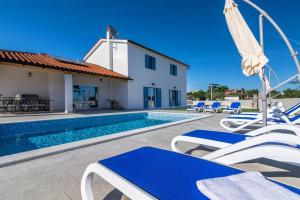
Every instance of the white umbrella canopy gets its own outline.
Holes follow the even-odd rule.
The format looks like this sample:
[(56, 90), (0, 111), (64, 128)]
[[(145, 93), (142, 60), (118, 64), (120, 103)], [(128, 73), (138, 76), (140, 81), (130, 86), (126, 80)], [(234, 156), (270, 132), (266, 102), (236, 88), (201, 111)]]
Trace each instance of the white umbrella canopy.
[[(226, 0), (225, 5), (224, 12), (227, 24), (232, 37), (242, 58), (241, 66), (243, 73), (247, 76), (253, 75), (258, 73), (261, 79), (263, 76), (263, 68), (269, 61), (255, 37), (241, 14), (236, 3), (232, 0)], [(268, 80), (266, 85), (269, 86)]]

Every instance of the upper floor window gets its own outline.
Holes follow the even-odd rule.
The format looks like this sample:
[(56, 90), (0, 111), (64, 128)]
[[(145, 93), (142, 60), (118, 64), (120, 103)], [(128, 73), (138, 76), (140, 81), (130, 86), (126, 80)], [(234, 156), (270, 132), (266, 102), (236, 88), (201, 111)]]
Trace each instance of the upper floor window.
[(149, 56), (150, 55), (145, 55), (145, 68), (155, 70), (156, 68), (156, 61), (155, 57)]
[(177, 66), (173, 64), (170, 64), (170, 74), (174, 76), (177, 76)]

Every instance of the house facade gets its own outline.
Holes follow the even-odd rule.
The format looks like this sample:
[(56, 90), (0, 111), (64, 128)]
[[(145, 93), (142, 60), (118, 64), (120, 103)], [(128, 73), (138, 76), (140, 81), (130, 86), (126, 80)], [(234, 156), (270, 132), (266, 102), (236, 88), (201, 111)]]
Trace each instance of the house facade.
[[(125, 82), (122, 90), (123, 92), (119, 94), (119, 100), (122, 106), (128, 109), (153, 108), (186, 107), (186, 73), (188, 66), (181, 62), (130, 40), (112, 40), (113, 52), (113, 71), (117, 72), (130, 78), (131, 80)], [(109, 69), (107, 40), (105, 39), (101, 39), (84, 58), (84, 61), (90, 63), (100, 65)]]
[(118, 102), (118, 106), (127, 109), (159, 108), (182, 107), (186, 105), (186, 71), (188, 66), (181, 62), (129, 40), (112, 40), (113, 65), (111, 67), (108, 60), (107, 40), (101, 39), (88, 53), (81, 62), (58, 58), (45, 54), (0, 50), (0, 99), (6, 97), (13, 97), (17, 95), (29, 94), (50, 99), (50, 110), (55, 111), (73, 112), (74, 108), (79, 109), (103, 109), (110, 108), (112, 101)]

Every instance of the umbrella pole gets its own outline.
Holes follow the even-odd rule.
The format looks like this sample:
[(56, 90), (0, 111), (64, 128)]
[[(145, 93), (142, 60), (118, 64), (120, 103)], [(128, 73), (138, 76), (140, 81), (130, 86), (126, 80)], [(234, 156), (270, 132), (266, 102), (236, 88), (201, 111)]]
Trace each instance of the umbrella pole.
[[(265, 71), (263, 68), (262, 73), (262, 103), (263, 121), (263, 125), (266, 126), (267, 126), (267, 103), (266, 80)], [(259, 22), (260, 40), (260, 45), (263, 51), (264, 51), (264, 40), (263, 17), (264, 17), (261, 13), (259, 16)]]
[(263, 120), (263, 125), (266, 126), (267, 126), (267, 99), (266, 86), (265, 75), (263, 71), (262, 89), (262, 104)]

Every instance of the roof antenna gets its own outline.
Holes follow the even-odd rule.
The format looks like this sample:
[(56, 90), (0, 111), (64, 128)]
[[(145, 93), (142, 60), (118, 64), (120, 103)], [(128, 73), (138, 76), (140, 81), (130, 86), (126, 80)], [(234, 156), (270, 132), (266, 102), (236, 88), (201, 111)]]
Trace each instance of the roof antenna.
[(117, 31), (113, 27), (109, 25), (108, 27), (107, 25), (106, 34), (107, 40), (108, 56), (108, 64), (109, 69), (113, 71), (113, 45), (111, 39), (115, 39), (118, 35)]

